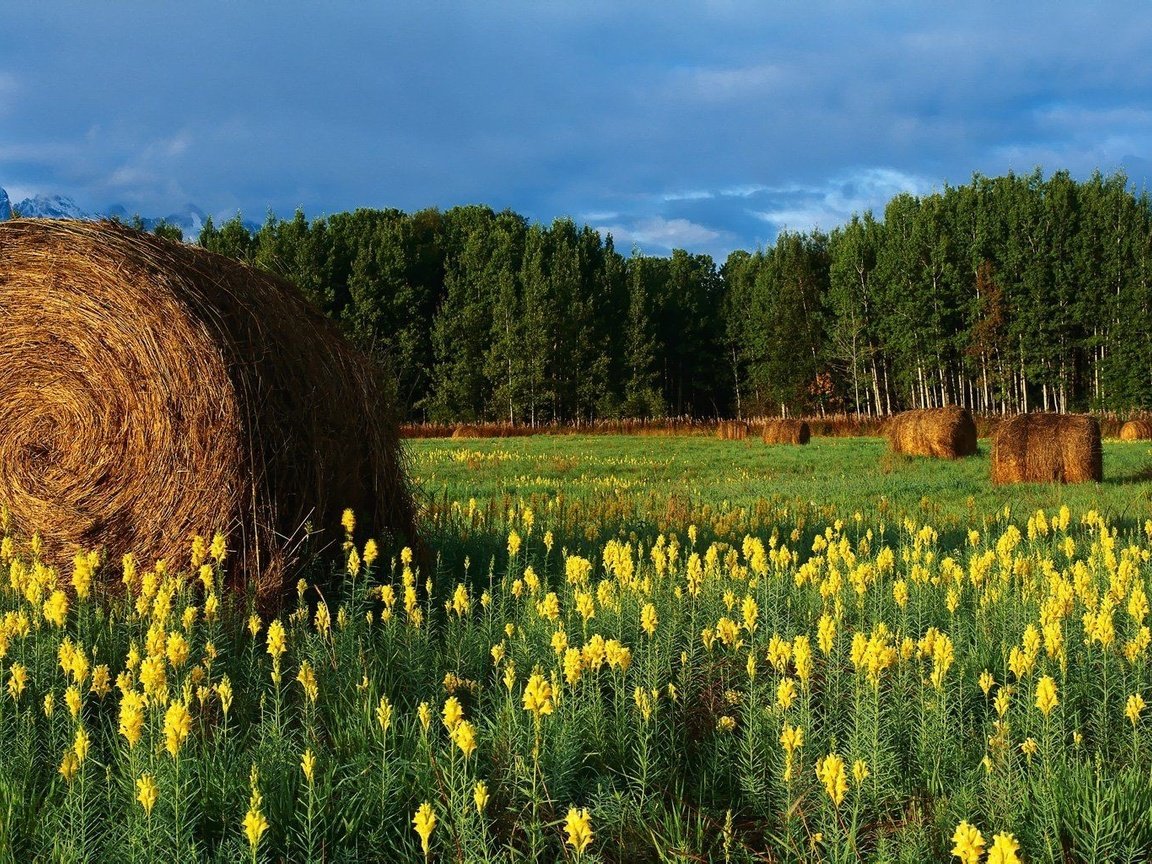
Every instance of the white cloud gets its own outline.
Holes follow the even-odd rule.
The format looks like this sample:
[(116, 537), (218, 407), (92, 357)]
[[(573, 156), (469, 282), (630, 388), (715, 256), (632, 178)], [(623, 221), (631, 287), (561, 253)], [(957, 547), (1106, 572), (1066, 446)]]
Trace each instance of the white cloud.
[(786, 227), (792, 230), (806, 231), (817, 227), (823, 230), (828, 230), (847, 221), (853, 215), (869, 209), (881, 211), (889, 199), (902, 192), (920, 195), (930, 192), (932, 185), (929, 180), (921, 176), (886, 167), (871, 167), (832, 177), (822, 184), (764, 189), (760, 194), (769, 199), (766, 207), (751, 210), (757, 218), (781, 228)]
[(618, 225), (596, 226), (602, 234), (611, 233), (617, 245), (634, 243), (640, 246), (650, 246), (663, 249), (684, 248), (691, 250), (711, 243), (721, 237), (720, 232), (686, 219), (667, 219), (657, 216), (634, 221), (630, 226)]

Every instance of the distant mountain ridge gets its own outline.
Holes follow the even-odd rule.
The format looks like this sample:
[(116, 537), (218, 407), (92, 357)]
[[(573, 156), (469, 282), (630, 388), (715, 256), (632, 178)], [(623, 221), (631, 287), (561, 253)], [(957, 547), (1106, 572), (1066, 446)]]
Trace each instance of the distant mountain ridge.
[[(92, 220), (108, 218), (127, 223), (132, 222), (136, 215), (121, 204), (113, 204), (94, 212), (84, 210), (69, 197), (61, 195), (38, 195), (13, 203), (4, 189), (0, 186), (0, 220), (7, 220), (18, 214), (23, 217)], [(140, 217), (144, 230), (153, 231), (159, 224), (164, 223), (180, 228), (186, 241), (195, 240), (209, 217), (201, 208), (193, 204), (189, 204), (181, 211), (162, 216)], [(244, 225), (251, 230), (258, 229), (258, 225), (245, 220)]]

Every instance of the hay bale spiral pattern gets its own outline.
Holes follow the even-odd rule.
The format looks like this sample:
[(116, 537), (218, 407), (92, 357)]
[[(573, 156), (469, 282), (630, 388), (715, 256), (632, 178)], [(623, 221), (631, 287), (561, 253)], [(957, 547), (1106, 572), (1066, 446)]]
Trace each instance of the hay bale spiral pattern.
[(229, 537), (236, 585), (254, 582), (263, 601), (279, 597), (291, 579), (286, 566), (297, 555), (305, 523), (332, 532), (344, 507), (352, 507), (367, 530), (414, 537), (414, 515), (387, 393), (375, 374), (329, 323), (286, 283), (218, 255), (107, 223), (15, 219), (0, 225), (0, 502), (8, 506), (16, 532), (42, 534), (48, 560), (62, 563), (78, 551), (102, 548), (110, 562), (131, 551), (145, 561), (162, 557), (183, 566), (192, 534), (225, 531)]
[(1119, 435), (1120, 440), (1127, 441), (1139, 441), (1152, 439), (1152, 420), (1142, 419), (1136, 419), (1124, 423), (1120, 430)]

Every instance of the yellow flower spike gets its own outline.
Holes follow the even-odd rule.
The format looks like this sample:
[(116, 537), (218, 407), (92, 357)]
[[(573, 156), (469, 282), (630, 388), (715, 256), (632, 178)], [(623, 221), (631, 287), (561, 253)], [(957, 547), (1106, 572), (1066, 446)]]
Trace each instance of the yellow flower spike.
[(1128, 697), (1124, 714), (1134, 728), (1139, 722), (1142, 712), (1145, 707), (1145, 702), (1141, 695), (1137, 694), (1133, 694)]
[(779, 683), (777, 689), (777, 704), (782, 710), (786, 710), (792, 705), (797, 693), (795, 680), (790, 678), (783, 678)]
[(147, 817), (150, 817), (152, 811), (159, 797), (159, 790), (154, 777), (151, 773), (146, 773), (136, 780), (136, 786), (137, 792), (136, 799), (144, 809)]
[(141, 694), (130, 690), (124, 694), (120, 704), (119, 719), (119, 732), (128, 742), (129, 750), (133, 749), (141, 738), (144, 721), (144, 711), (146, 704), (146, 698)]
[(815, 769), (818, 780), (823, 783), (829, 798), (836, 808), (841, 804), (848, 790), (848, 784), (844, 761), (839, 755), (832, 753), (818, 760)]
[(71, 783), (76, 773), (79, 771), (80, 763), (73, 749), (69, 749), (65, 753), (58, 769), (59, 772), (66, 782)]
[(852, 774), (857, 785), (862, 784), (870, 775), (870, 771), (866, 760), (858, 759), (853, 763)]
[(461, 751), (466, 759), (470, 758), (477, 748), (477, 744), (475, 734), (475, 726), (468, 721), (461, 720), (451, 732), (451, 738), (453, 742)]
[(442, 716), (443, 724), (451, 734), (463, 720), (463, 711), (460, 701), (454, 696), (450, 696), (445, 702), (443, 707)]
[(166, 741), (166, 748), (174, 760), (177, 757), (183, 744), (191, 731), (191, 716), (182, 701), (173, 701), (169, 706), (165, 715), (164, 730)]
[(229, 677), (225, 675), (215, 686), (216, 693), (221, 703), (221, 710), (227, 718), (233, 699), (233, 692)]
[(262, 622), (260, 618), (257, 614), (253, 614), (248, 618), (247, 629), (253, 639), (257, 636), (262, 628)]
[(994, 835), (993, 844), (988, 853), (986, 864), (1021, 864), (1021, 860), (1018, 856), (1019, 845), (1013, 834), (1008, 833)]
[(553, 696), (551, 684), (539, 671), (535, 671), (530, 677), (525, 689), (523, 697), (523, 708), (532, 714), (537, 722), (544, 716), (552, 713), (554, 709)]
[(307, 748), (302, 756), (301, 763), (301, 768), (304, 775), (309, 786), (313, 785), (316, 763), (316, 758), (311, 748)]
[(954, 845), (951, 851), (952, 856), (960, 858), (961, 864), (979, 864), (985, 847), (985, 841), (980, 831), (966, 821), (960, 821), (954, 833), (952, 839)]
[(582, 855), (593, 840), (594, 834), (592, 829), (590, 816), (586, 808), (578, 810), (574, 807), (570, 807), (565, 822), (566, 842), (578, 855)]
[(1035, 705), (1047, 718), (1059, 703), (1055, 681), (1049, 676), (1044, 676), (1040, 678), (1037, 687)]
[(417, 708), (418, 718), (424, 733), (427, 733), (431, 724), (432, 714), (431, 708), (427, 702), (421, 702)]
[(214, 533), (213, 539), (209, 548), (209, 554), (216, 563), (221, 563), (225, 560), (227, 553), (227, 541), (225, 536), (221, 532)]
[(9, 695), (13, 701), (18, 702), (27, 685), (28, 679), (27, 667), (19, 663), (13, 663), (9, 670), (9, 676), (7, 684), (7, 690)]
[(386, 696), (382, 696), (376, 709), (375, 714), (381, 732), (386, 734), (391, 724), (393, 713), (393, 708)]
[(285, 628), (278, 617), (269, 624), (266, 637), (266, 651), (274, 660), (278, 660), (287, 650), (287, 638)]
[(70, 685), (65, 692), (65, 702), (72, 717), (76, 718), (81, 709), (82, 703), (82, 698), (78, 688), (74, 685)]
[(341, 519), (341, 524), (347, 535), (351, 535), (354, 533), (356, 524), (355, 515), (351, 508), (348, 508), (343, 511)]
[(414, 829), (420, 838), (423, 852), (426, 858), (430, 853), (430, 839), (437, 822), (437, 818), (431, 804), (425, 800), (419, 807), (413, 819)]
[(249, 808), (244, 817), (242, 825), (251, 850), (254, 855), (262, 837), (270, 826), (261, 810), (262, 802), (262, 797), (255, 785), (253, 785)]
[(988, 696), (992, 686), (996, 683), (991, 673), (986, 668), (979, 677), (978, 683), (986, 698)]
[(69, 609), (69, 602), (66, 594), (60, 590), (55, 590), (44, 603), (42, 609), (45, 620), (60, 628), (64, 627)]
[(473, 794), (473, 798), (477, 813), (482, 814), (486, 808), (489, 799), (489, 795), (487, 785), (482, 780), (476, 783)]
[(82, 725), (77, 728), (74, 739), (73, 746), (73, 751), (76, 757), (78, 764), (82, 764), (86, 759), (90, 749), (90, 739), (84, 727)]
[(649, 637), (653, 636), (658, 626), (659, 620), (655, 606), (651, 603), (647, 603), (642, 609), (640, 618), (642, 630), (647, 633)]
[(318, 698), (318, 682), (315, 673), (311, 664), (308, 660), (304, 660), (301, 664), (297, 676), (297, 680), (304, 692), (306, 697), (310, 703), (315, 704)]

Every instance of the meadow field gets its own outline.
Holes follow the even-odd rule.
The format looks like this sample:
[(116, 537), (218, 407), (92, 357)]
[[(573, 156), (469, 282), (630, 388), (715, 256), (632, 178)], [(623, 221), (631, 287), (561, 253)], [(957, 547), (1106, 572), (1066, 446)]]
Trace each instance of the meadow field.
[[(346, 514), (343, 575), (303, 570), (295, 599), (263, 614), (227, 590), (228, 538), (195, 538), (181, 562), (105, 561), (83, 555), (59, 575), (40, 563), (38, 538), (4, 535), (0, 611), (0, 860), (802, 862), (1144, 861), (1152, 854), (1152, 728), (1148, 591), (1152, 537), (1152, 454), (1147, 443), (1105, 442), (1103, 484), (991, 487), (987, 452), (955, 462), (891, 456), (880, 439), (815, 439), (805, 448), (698, 437), (539, 436), (529, 438), (407, 441), (409, 470), (423, 502), (430, 561), (361, 534)], [(117, 590), (102, 589), (96, 568), (114, 571)]]

